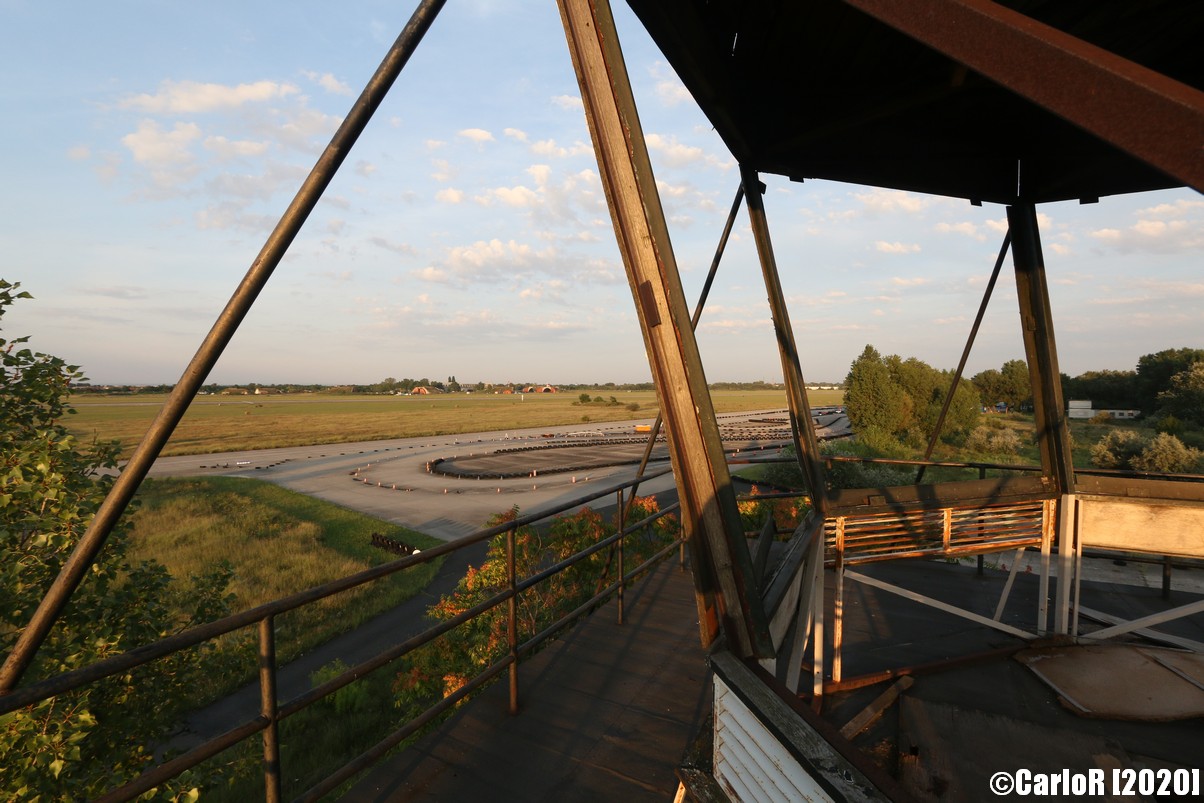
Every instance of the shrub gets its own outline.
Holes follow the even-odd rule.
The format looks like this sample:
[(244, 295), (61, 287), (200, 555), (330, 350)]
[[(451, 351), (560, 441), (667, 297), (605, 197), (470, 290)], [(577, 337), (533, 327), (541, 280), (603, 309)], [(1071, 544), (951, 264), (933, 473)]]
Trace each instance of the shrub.
[(1140, 455), (1147, 442), (1135, 431), (1126, 429), (1119, 429), (1109, 433), (1101, 440), (1091, 447), (1090, 453), (1092, 465), (1098, 468), (1111, 469), (1119, 469), (1128, 468), (1132, 459)]
[(1090, 423), (1098, 425), (1105, 424), (1111, 424), (1113, 420), (1111, 415), (1106, 411), (1101, 410), (1091, 417)]
[(1149, 443), (1138, 456), (1133, 457), (1130, 461), (1131, 468), (1140, 471), (1167, 473), (1184, 473), (1196, 470), (1204, 453), (1199, 450), (1187, 447), (1175, 436), (1165, 433), (1159, 433)]
[(1146, 439), (1133, 430), (1117, 430), (1112, 432), (1091, 448), (1091, 460), (1093, 465), (1100, 468), (1119, 469), (1159, 473), (1189, 473), (1199, 470), (1204, 452), (1185, 444), (1178, 438), (1166, 432), (1160, 432), (1152, 439)]
[(1021, 438), (1014, 429), (1000, 425), (996, 426), (983, 425), (974, 429), (966, 440), (965, 446), (972, 451), (981, 453), (1011, 455), (1017, 454), (1022, 446)]

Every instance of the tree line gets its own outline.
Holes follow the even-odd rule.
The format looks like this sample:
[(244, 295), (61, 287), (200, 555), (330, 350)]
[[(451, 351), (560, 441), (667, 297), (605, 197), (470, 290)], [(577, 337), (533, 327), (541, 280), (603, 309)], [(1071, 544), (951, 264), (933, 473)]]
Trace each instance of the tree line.
[[(1139, 410), (1155, 435), (1149, 436), (1130, 429), (1111, 432), (1092, 448), (1091, 459), (1094, 467), (1174, 473), (1194, 471), (1200, 465), (1204, 433), (1204, 349), (1173, 348), (1142, 356), (1133, 371), (1090, 371), (1075, 377), (1061, 375), (1064, 399), (1090, 400), (1095, 410)], [(869, 344), (852, 364), (845, 383), (847, 412), (861, 450), (884, 456), (898, 456), (924, 447), (933, 432), (952, 383), (952, 372), (935, 369), (918, 359), (882, 354)], [(980, 413), (1000, 407), (1006, 410), (1031, 410), (1032, 390), (1026, 361), (1015, 359), (1004, 362), (1000, 369), (988, 369), (958, 384), (942, 430), (943, 440), (980, 453), (1015, 454), (1021, 444), (1015, 432), (1001, 425), (982, 427)], [(1112, 423), (1107, 413), (1099, 414), (1094, 423)]]

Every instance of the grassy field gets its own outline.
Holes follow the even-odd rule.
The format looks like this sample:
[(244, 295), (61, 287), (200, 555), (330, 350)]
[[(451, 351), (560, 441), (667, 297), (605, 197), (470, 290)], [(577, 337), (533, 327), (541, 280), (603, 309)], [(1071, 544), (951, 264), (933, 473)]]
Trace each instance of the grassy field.
[[(140, 506), (131, 517), (130, 558), (153, 559), (165, 565), (177, 579), (200, 574), (225, 561), (233, 568), (234, 611), (240, 611), (383, 563), (398, 557), (370, 545), (373, 531), (423, 549), (441, 543), (436, 539), (263, 481), (235, 478), (147, 480), (138, 493)], [(430, 582), (439, 564), (436, 560), (278, 618), (278, 648), (284, 661), (414, 595)]]
[[(583, 391), (519, 396), (483, 393), (424, 396), (382, 396), (315, 394), (257, 397), (198, 396), (163, 451), (164, 455), (202, 454), (212, 452), (504, 430), (586, 423), (597, 423), (654, 418), (659, 411), (654, 392), (598, 389), (589, 392), (604, 401), (581, 404), (578, 398)], [(166, 397), (158, 396), (76, 396), (71, 400), (78, 413), (69, 420), (73, 434), (83, 439), (119, 440), (127, 457), (146, 431)], [(785, 391), (713, 391), (713, 400), (718, 413), (786, 407)], [(813, 405), (840, 404), (842, 391), (813, 391), (809, 397)]]

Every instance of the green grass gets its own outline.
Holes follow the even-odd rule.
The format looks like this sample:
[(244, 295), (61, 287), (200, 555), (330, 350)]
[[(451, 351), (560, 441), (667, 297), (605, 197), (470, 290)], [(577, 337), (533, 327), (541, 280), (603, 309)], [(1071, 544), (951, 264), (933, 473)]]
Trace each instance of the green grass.
[[(371, 533), (377, 532), (423, 549), (441, 543), (436, 539), (263, 481), (235, 478), (146, 480), (139, 492), (140, 508), (131, 517), (130, 558), (161, 561), (177, 579), (199, 574), (226, 560), (234, 571), (231, 587), (236, 612), (355, 573), (398, 557), (370, 545)], [(277, 618), (277, 648), (283, 661), (361, 623), (423, 590), (433, 577), (439, 562), (434, 560)]]
[[(162, 451), (164, 455), (202, 454), (213, 452), (481, 432), (588, 423), (592, 424), (653, 418), (660, 411), (653, 391), (618, 391), (602, 388), (590, 391), (591, 396), (615, 397), (619, 405), (579, 404), (576, 390), (554, 394), (498, 395), (483, 393), (422, 396), (386, 396), (319, 394), (255, 397), (197, 397)], [(128, 456), (147, 430), (166, 396), (111, 397), (86, 395), (72, 398), (77, 413), (69, 421), (72, 433), (82, 439), (120, 440), (123, 456)], [(786, 407), (785, 391), (731, 391), (712, 391), (713, 403), (718, 413)], [(813, 405), (840, 404), (843, 391), (813, 391), (808, 395)], [(636, 403), (639, 410), (626, 409)]]

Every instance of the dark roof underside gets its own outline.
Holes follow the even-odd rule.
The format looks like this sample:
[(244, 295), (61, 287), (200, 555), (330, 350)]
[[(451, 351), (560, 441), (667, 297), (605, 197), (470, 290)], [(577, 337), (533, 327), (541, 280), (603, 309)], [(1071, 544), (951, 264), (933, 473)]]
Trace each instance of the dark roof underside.
[[(629, 0), (630, 4), (737, 159), (748, 167), (797, 179), (818, 178), (1004, 203), (1079, 199), (1192, 184), (1182, 173), (1174, 178), (953, 59), (838, 0)], [(1184, 85), (1189, 95), (1204, 86), (1200, 42), (1204, 40), (1204, 4), (1196, 0), (1012, 0), (996, 4)], [(1087, 106), (1106, 94), (1099, 75), (1039, 75)], [(949, 26), (934, 35), (949, 42), (965, 35), (965, 29)], [(1121, 126), (1148, 126), (1147, 140), (1158, 137), (1158, 128), (1143, 121), (1121, 121)], [(1194, 131), (1193, 147), (1198, 155), (1204, 132)]]

